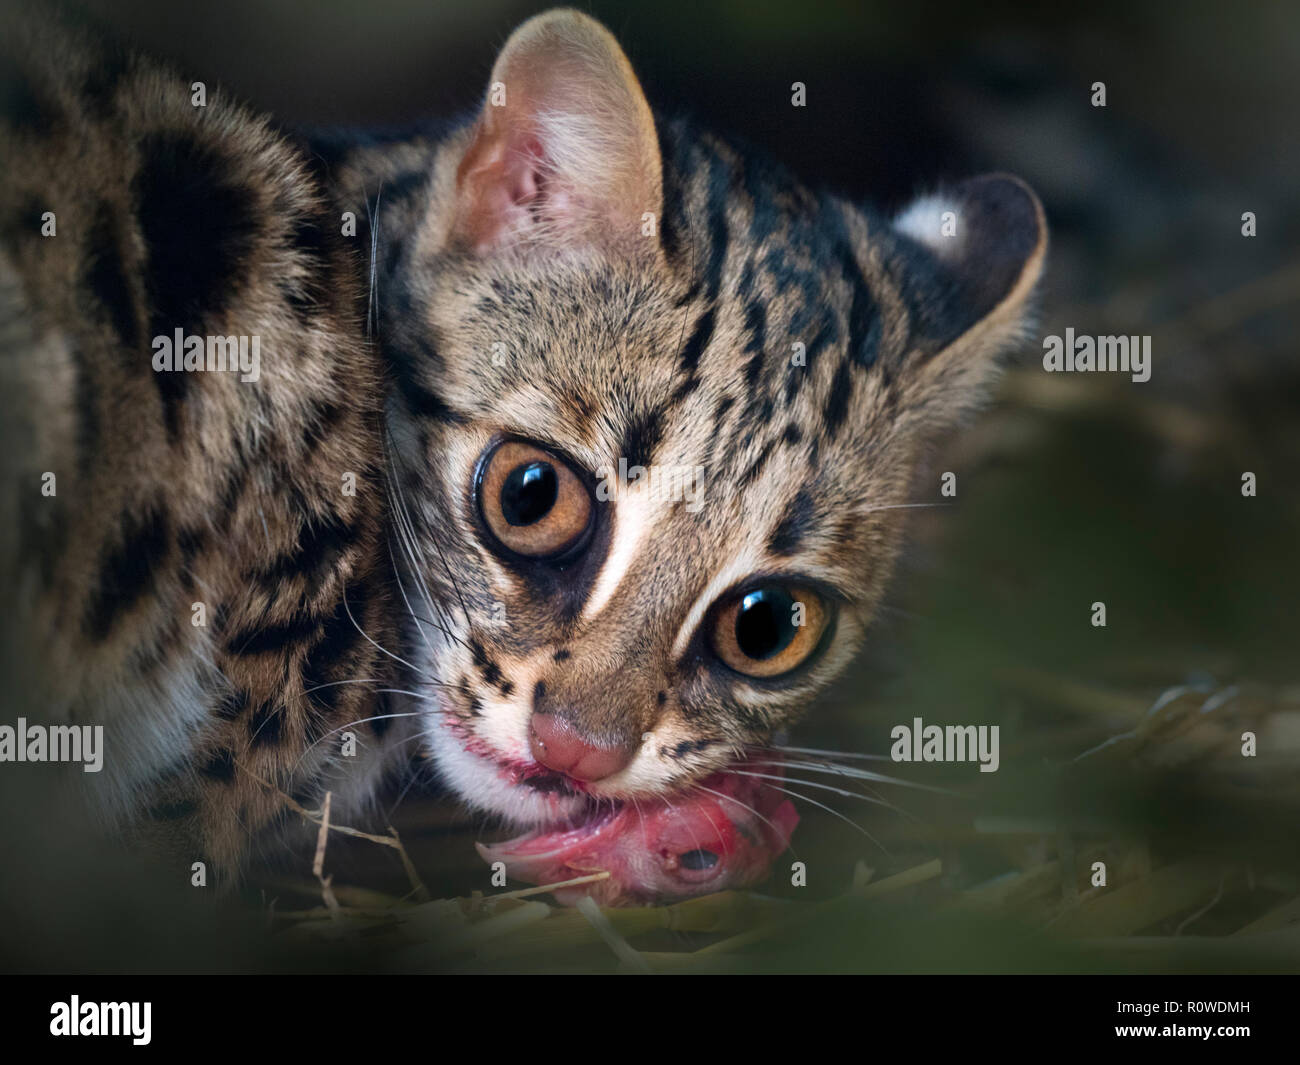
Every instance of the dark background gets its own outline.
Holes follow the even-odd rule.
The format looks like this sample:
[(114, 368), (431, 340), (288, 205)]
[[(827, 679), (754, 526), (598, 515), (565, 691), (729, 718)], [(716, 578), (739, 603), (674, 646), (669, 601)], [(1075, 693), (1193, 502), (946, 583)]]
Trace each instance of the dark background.
[[(1003, 3), (732, 3), (580, 4), (615, 31), (655, 107), (743, 136), (808, 180), (892, 210), (941, 181), (991, 169), (1018, 172), (1042, 195), (1053, 234), (1041, 327), (990, 413), (936, 460), (916, 499), (938, 501), (938, 470), (959, 473), (956, 505), (918, 513), (910, 554), (862, 661), (808, 717), (795, 742), (847, 751), (884, 753), (890, 727), (918, 715), (935, 722), (1003, 722), (1003, 768), (982, 800), (1004, 811), (1037, 813), (1057, 798), (1058, 766), (1099, 740), (1131, 727), (1161, 690), (1183, 682), (1248, 685), (1291, 707), (1300, 681), (1294, 617), (1300, 590), (1300, 355), (1297, 350), (1300, 213), (1300, 6), (1282, 3), (1022, 5)], [(287, 124), (391, 126), (477, 107), (497, 50), (515, 24), (548, 5), (493, 2), (88, 2), (84, 6), (114, 30), (198, 79), (225, 84)], [(955, 925), (896, 915), (890, 921), (808, 934), (774, 964), (787, 967), (969, 970), (1088, 967), (1068, 950), (1007, 925)], [(942, 852), (950, 886), (992, 873), (942, 831), (953, 809), (893, 794), (922, 824), (833, 796), (824, 800), (870, 829), (878, 845), (820, 810), (807, 808), (797, 842), (817, 874), (809, 892), (826, 897), (844, 889), (859, 859), (885, 874)], [(1297, 871), (1295, 796), (1273, 789), (1211, 826), (1194, 779), (1171, 801), (1126, 806), (1134, 832), (1213, 855), (1225, 850)], [(165, 934), (125, 937), (114, 950), (92, 949), (96, 928), (114, 920), (131, 929), (167, 928), (167, 911), (130, 915), (130, 892), (86, 918), (87, 930), (43, 955), (66, 911), (35, 915), (29, 881), (12, 906), (33, 909), (19, 967), (166, 965)], [(396, 818), (436, 896), (487, 887), (470, 843), (479, 829), (430, 797), (409, 793)], [(1072, 327), (1083, 334), (1151, 334), (1152, 379), (1042, 373), (1040, 337)], [(401, 874), (390, 854), (361, 846), (330, 851), (338, 880), (401, 893)], [(224, 935), (186, 955), (185, 969), (251, 965)], [(1092, 601), (1107, 602), (1108, 627), (1088, 625)], [(1075, 685), (1096, 696), (1096, 707), (1059, 698)], [(807, 83), (807, 107), (790, 107), (791, 82)], [(1241, 473), (1259, 477), (1257, 498), (1240, 496)], [(1243, 238), (1240, 215), (1255, 211), (1259, 236)], [(1093, 82), (1106, 82), (1108, 107), (1090, 106)], [(51, 852), (37, 830), (31, 853)]]

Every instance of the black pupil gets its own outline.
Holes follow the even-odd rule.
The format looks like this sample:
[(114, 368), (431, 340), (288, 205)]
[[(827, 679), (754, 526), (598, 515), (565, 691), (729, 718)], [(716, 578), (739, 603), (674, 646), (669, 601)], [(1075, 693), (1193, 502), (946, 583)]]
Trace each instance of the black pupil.
[(796, 634), (793, 615), (794, 598), (783, 588), (765, 588), (750, 593), (743, 598), (737, 616), (735, 629), (736, 641), (741, 651), (750, 659), (761, 661), (772, 657), (787, 648)]
[(717, 865), (719, 857), (716, 853), (701, 848), (680, 854), (679, 861), (681, 866), (687, 870), (696, 871), (703, 871), (711, 869)]
[(530, 525), (544, 518), (554, 506), (558, 493), (558, 478), (552, 465), (544, 461), (535, 461), (518, 466), (508, 474), (501, 489), (500, 502), (503, 516), (510, 526), (523, 526)]

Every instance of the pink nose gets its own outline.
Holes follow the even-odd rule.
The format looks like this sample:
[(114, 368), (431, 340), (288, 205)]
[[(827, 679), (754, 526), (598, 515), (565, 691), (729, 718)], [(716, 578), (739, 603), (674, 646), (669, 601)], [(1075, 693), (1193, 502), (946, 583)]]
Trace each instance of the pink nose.
[(596, 781), (612, 775), (626, 766), (632, 758), (633, 749), (627, 745), (601, 746), (590, 743), (583, 739), (570, 723), (561, 716), (553, 713), (534, 713), (531, 718), (530, 743), (533, 756), (542, 765), (584, 782)]

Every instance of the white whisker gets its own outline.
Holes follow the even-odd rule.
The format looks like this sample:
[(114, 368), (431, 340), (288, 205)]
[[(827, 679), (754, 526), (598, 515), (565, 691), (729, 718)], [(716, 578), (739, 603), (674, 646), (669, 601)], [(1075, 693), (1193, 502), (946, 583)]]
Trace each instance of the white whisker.
[(775, 765), (814, 772), (819, 772), (853, 779), (913, 788), (939, 794), (954, 795), (959, 793), (949, 789), (893, 777), (866, 770), (824, 762), (793, 761), (784, 759), (776, 759), (766, 761), (759, 759), (751, 763), (757, 765)]
[[(716, 797), (735, 804), (752, 814), (771, 828), (779, 836), (783, 834), (772, 821), (761, 814), (753, 807), (733, 797), (705, 786), (699, 783), (690, 784), (691, 789), (703, 791)], [(797, 860), (798, 856), (792, 844), (788, 844), (790, 850)]]
[(853, 759), (883, 761), (893, 761), (888, 756), (871, 754), (846, 752), (792, 746), (772, 745), (766, 749), (804, 754)]
[(831, 785), (780, 775), (758, 773), (746, 770), (734, 769), (728, 771), (738, 775), (782, 782), (788, 781), (803, 786), (809, 786), (834, 793), (844, 797), (856, 798), (891, 809), (896, 809), (893, 805), (882, 799), (874, 798), (861, 793), (838, 788)]
[(815, 800), (790, 789), (773, 784), (765, 784), (782, 793), (809, 803), (814, 806), (833, 815), (846, 823), (865, 836), (883, 852), (888, 855), (890, 852), (863, 827), (844, 815), (830, 807)]

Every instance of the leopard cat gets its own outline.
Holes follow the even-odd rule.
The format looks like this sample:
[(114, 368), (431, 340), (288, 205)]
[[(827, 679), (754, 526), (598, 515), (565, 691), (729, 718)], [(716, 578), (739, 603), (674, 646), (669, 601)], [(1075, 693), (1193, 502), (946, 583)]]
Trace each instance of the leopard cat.
[[(421, 751), (464, 802), (521, 827), (577, 821), (595, 804), (669, 796), (770, 742), (853, 657), (885, 592), (926, 451), (986, 399), (1003, 358), (1027, 333), (1047, 244), (1042, 205), (1017, 178), (986, 175), (919, 199), (893, 220), (842, 197), (809, 189), (780, 167), (684, 120), (656, 117), (616, 39), (585, 14), (557, 9), (525, 21), (500, 50), (479, 113), (443, 129), (398, 137), (319, 136), (307, 143), (216, 91), (196, 109), (189, 80), (94, 43), (7, 34), (21, 78), (7, 77), (0, 144), (13, 160), (1, 179), (6, 396), (13, 424), (5, 497), (18, 535), (6, 562), (23, 620), (18, 634), (47, 718), (108, 725), (118, 807), (182, 812), (207, 854), (231, 868), (285, 813), (284, 792), (310, 804), (328, 789), (362, 808), (386, 772)], [(193, 334), (261, 336), (261, 378), (155, 372), (149, 342), (180, 327)], [(338, 738), (348, 728), (362, 734), (364, 757), (342, 757)], [(57, 215), (58, 237), (40, 236), (44, 211)], [(58, 473), (57, 496), (41, 496), (44, 472)], [(198, 601), (208, 605), (207, 625), (191, 624)]]

